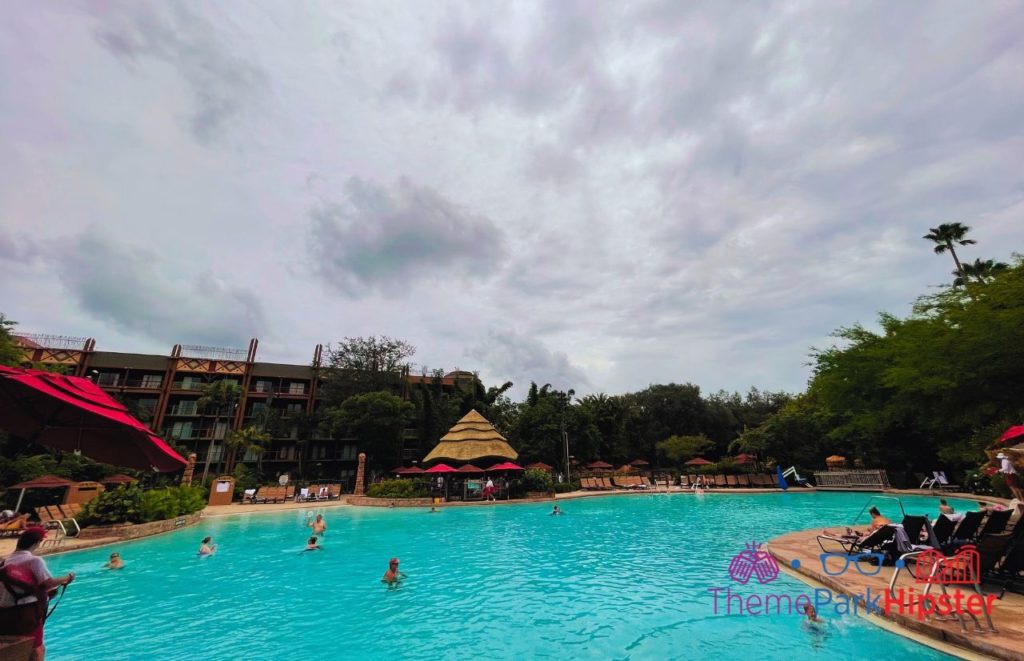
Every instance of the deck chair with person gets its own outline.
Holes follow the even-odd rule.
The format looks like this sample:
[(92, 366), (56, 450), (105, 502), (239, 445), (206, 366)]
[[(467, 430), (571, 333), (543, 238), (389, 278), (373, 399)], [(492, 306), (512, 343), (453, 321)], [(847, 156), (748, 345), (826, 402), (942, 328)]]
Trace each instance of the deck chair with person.
[[(823, 534), (816, 537), (819, 546), (824, 553), (844, 553), (848, 555), (853, 555), (869, 553), (884, 553), (888, 557), (895, 540), (896, 528), (892, 525), (885, 525), (866, 535), (857, 537), (849, 536), (839, 536), (828, 534)], [(824, 541), (829, 542), (833, 549), (826, 548)], [(833, 545), (837, 545), (842, 551), (836, 551)]]

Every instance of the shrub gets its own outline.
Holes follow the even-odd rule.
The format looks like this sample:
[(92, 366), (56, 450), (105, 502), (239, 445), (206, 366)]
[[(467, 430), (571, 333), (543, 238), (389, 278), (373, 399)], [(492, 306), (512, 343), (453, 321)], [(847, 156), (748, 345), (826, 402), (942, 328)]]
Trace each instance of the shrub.
[(552, 491), (554, 482), (552, 475), (549, 472), (537, 469), (530, 469), (524, 472), (521, 482), (523, 488), (527, 491), (548, 493)]
[(427, 490), (422, 484), (406, 479), (391, 479), (370, 485), (367, 490), (367, 496), (377, 498), (412, 498), (425, 497), (429, 495)]
[(105, 491), (86, 505), (80, 517), (82, 525), (99, 525), (123, 523), (141, 523), (172, 518), (193, 513), (202, 510), (206, 504), (206, 492), (202, 487), (194, 486), (169, 487), (161, 489), (144, 490), (136, 485), (128, 485)]
[(567, 482), (563, 483), (556, 483), (552, 486), (555, 493), (565, 493), (578, 490), (580, 489), (580, 482)]

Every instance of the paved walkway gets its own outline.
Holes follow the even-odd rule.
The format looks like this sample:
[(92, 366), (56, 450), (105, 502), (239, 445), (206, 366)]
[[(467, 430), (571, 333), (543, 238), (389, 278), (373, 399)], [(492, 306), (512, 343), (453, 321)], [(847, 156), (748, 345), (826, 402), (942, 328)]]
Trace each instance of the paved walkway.
[[(958, 621), (941, 621), (928, 617), (919, 619), (916, 611), (910, 615), (909, 598), (895, 603), (887, 615), (871, 616), (892, 629), (892, 623), (898, 624), (897, 631), (906, 634), (907, 630), (931, 639), (926, 644), (940, 642), (961, 648), (953, 653), (971, 658), (967, 651), (993, 658), (1024, 661), (1024, 596), (1008, 591), (1002, 600), (993, 601), (992, 618), (997, 633), (981, 633), (974, 630), (973, 622), (967, 617), (968, 633), (963, 633)], [(766, 548), (788, 572), (817, 587), (822, 585), (836, 592), (851, 596), (886, 594), (894, 568), (885, 567), (875, 576), (865, 576), (852, 567), (838, 577), (824, 574), (819, 556), (822, 552), (815, 539), (822, 530), (810, 530), (786, 534), (769, 542)], [(913, 578), (904, 570), (896, 585), (897, 595), (900, 588), (904, 588), (904, 595), (921, 595), (925, 586), (914, 582)], [(931, 592), (934, 596), (942, 593), (936, 585)], [(799, 560), (799, 568), (793, 571), (793, 560)], [(964, 589), (964, 598), (974, 592)], [(904, 606), (904, 612), (899, 614), (900, 603)], [(884, 597), (877, 603), (884, 606)], [(953, 586), (948, 587), (953, 594)]]

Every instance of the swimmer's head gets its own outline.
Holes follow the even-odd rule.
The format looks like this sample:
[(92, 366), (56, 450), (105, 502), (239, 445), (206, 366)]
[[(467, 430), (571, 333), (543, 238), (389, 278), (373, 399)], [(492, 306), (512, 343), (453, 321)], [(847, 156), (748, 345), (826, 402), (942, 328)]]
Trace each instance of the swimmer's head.
[(309, 538), (308, 543), (309, 544), (314, 546), (317, 542), (317, 536), (313, 536)]
[(210, 536), (206, 536), (202, 541), (203, 544), (207, 544), (211, 542), (212, 541), (212, 537)]
[(880, 511), (876, 508), (878, 507), (873, 507), (869, 509), (869, 514), (873, 516), (880, 516)]
[(318, 521), (322, 521), (323, 517), (323, 515), (321, 514), (317, 514), (316, 516), (316, 520)]
[(399, 564), (399, 560), (396, 556), (396, 558), (391, 558), (389, 562), (389, 566), (393, 568), (397, 568)]
[(120, 557), (119, 554), (120, 553), (114, 552), (110, 554), (110, 559), (113, 560), (114, 560)]

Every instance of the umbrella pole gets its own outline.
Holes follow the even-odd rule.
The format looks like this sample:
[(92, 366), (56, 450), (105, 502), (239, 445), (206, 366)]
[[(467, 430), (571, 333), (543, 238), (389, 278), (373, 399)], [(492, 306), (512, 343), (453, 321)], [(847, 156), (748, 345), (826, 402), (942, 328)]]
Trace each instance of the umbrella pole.
[(17, 513), (20, 509), (26, 489), (22, 488), (18, 498), (17, 503), (14, 510)]

